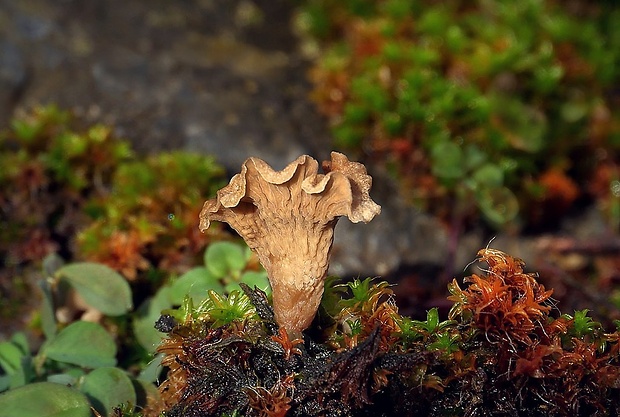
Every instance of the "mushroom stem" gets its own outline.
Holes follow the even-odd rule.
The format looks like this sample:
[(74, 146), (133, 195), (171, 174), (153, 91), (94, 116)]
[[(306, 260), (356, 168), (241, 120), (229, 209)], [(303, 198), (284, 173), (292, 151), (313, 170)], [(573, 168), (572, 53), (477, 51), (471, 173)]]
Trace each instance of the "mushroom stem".
[[(261, 260), (264, 265), (269, 264), (268, 272), (273, 294), (273, 304), (276, 321), (280, 324), (284, 324), (288, 331), (299, 332), (309, 327), (318, 308), (323, 294), (325, 277), (328, 271), (330, 251), (333, 240), (333, 226), (323, 228), (317, 228), (282, 236), (281, 246), (284, 251), (272, 261), (271, 258), (265, 261)], [(297, 256), (298, 249), (294, 253), (289, 249), (294, 247), (301, 248), (305, 256)], [(308, 239), (305, 234), (314, 234), (312, 238)], [(333, 220), (334, 226), (337, 220)]]

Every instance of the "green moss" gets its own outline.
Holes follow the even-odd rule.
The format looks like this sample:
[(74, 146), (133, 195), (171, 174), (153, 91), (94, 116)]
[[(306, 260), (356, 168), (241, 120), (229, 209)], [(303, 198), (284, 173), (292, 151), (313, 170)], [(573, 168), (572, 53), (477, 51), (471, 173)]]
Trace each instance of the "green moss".
[[(489, 248), (480, 251), (479, 260), (487, 264), (480, 275), (466, 277), (464, 290), (455, 280), (449, 287), (453, 304), (448, 320), (441, 321), (438, 308), (429, 309), (426, 320), (413, 320), (399, 314), (388, 283), (368, 279), (339, 284), (329, 278), (321, 308), (323, 313), (302, 339), (292, 340), (273, 321), (273, 313), (263, 293), (244, 286), (246, 297), (234, 294), (244, 308), (231, 307), (238, 302), (212, 293), (204, 308), (187, 305), (171, 314), (176, 320), (159, 350), (168, 354), (163, 362), (171, 366), (169, 377), (160, 388), (164, 401), (165, 416), (238, 414), (245, 416), (266, 415), (309, 416), (338, 414), (344, 416), (434, 416), (438, 410), (453, 416), (502, 413), (519, 416), (537, 415), (541, 409), (551, 416), (591, 415), (603, 409), (606, 415), (615, 415), (620, 409), (617, 381), (620, 365), (618, 354), (620, 332), (607, 333), (582, 310), (573, 316), (562, 315), (534, 274), (525, 273), (523, 261)], [(181, 393), (170, 389), (183, 386)]]
[[(330, 118), (336, 147), (371, 156), (397, 168), (396, 175), (413, 188), (407, 195), (429, 195), (423, 206), (441, 213), (460, 210), (457, 216), (467, 217), (476, 211), (497, 228), (516, 223), (540, 224), (541, 220), (531, 215), (532, 207), (548, 204), (549, 217), (560, 218), (577, 198), (583, 196), (608, 201), (612, 196), (608, 193), (592, 196), (584, 185), (597, 174), (592, 162), (573, 156), (604, 151), (604, 162), (616, 166), (620, 149), (617, 144), (619, 116), (613, 96), (620, 60), (620, 30), (612, 22), (620, 12), (610, 4), (579, 2), (582, 17), (553, 1), (484, 1), (444, 3), (400, 0), (366, 2), (362, 12), (357, 3), (328, 0), (305, 0), (299, 13), (305, 21), (321, 23), (322, 30), (307, 32), (321, 47), (314, 69), (315, 91), (313, 95), (319, 107)], [(470, 180), (472, 169), (465, 158), (456, 158), (454, 148), (443, 146), (447, 140), (456, 147), (479, 146), (488, 161), (510, 160), (514, 162), (510, 169), (504, 169), (503, 183), (495, 186)], [(544, 175), (550, 171), (559, 172), (574, 185), (577, 194), (545, 184)], [(512, 201), (510, 211), (503, 210), (505, 205), (482, 203), (478, 193), (488, 197), (499, 192)], [(546, 193), (533, 195), (529, 192), (536, 183), (543, 183)], [(428, 175), (439, 181), (429, 189)], [(409, 143), (408, 151), (403, 151), (403, 140)], [(445, 155), (437, 154), (440, 146), (447, 151)], [(453, 205), (454, 199), (467, 200)], [(341, 64), (335, 67), (328, 64), (335, 61)], [(347, 80), (334, 85), (334, 79)], [(517, 195), (520, 203), (514, 208)]]

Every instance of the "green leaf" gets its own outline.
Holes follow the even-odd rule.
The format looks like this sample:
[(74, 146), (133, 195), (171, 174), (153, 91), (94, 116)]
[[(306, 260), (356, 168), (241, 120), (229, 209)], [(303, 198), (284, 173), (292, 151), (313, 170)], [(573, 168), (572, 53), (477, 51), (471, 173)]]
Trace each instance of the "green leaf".
[(589, 108), (587, 103), (575, 100), (564, 102), (564, 104), (561, 107), (561, 114), (564, 121), (570, 123), (575, 123), (580, 120), (584, 118), (588, 113)]
[(504, 173), (502, 169), (497, 165), (493, 163), (489, 162), (484, 164), (477, 169), (473, 172), (472, 177), (475, 181), (478, 188), (483, 187), (489, 187), (494, 188), (502, 186), (504, 181)]
[(241, 245), (230, 242), (215, 242), (209, 246), (205, 252), (204, 258), (206, 267), (210, 273), (219, 278), (226, 277), (232, 275), (238, 275), (241, 270), (243, 270), (247, 263), (247, 258)]
[(586, 309), (575, 311), (573, 323), (573, 328), (575, 333), (578, 338), (582, 338), (584, 335), (592, 333), (595, 330), (601, 328), (601, 324), (592, 320), (592, 318), (587, 316), (589, 311), (590, 310)]
[(100, 368), (91, 372), (86, 376), (80, 389), (90, 400), (92, 405), (100, 414), (105, 416), (112, 415), (112, 409), (117, 406), (128, 403), (135, 406), (137, 398), (136, 393), (131, 380), (123, 370), (117, 368), (109, 367), (107, 368)]
[(165, 355), (162, 353), (158, 353), (146, 366), (139, 374), (138, 378), (143, 381), (147, 381), (151, 383), (155, 383), (159, 378), (161, 374), (163, 367), (161, 363), (162, 360)]
[(80, 295), (88, 304), (107, 315), (116, 316), (127, 313), (132, 307), (132, 301), (131, 290), (128, 283), (122, 276), (112, 269), (105, 265), (94, 263), (75, 263), (60, 268), (56, 273), (56, 275), (66, 280), (69, 284), (73, 286)]
[(461, 177), (464, 175), (464, 166), (463, 153), (460, 146), (454, 142), (446, 141), (442, 141), (433, 145), (431, 152), (433, 174), (440, 178), (453, 179)]
[(160, 343), (164, 333), (158, 331), (154, 326), (161, 314), (162, 310), (167, 309), (171, 307), (170, 296), (170, 287), (163, 287), (158, 291), (154, 297), (147, 300), (141, 304), (133, 321), (133, 327), (136, 338), (142, 347), (143, 347), (149, 352), (153, 352)]
[(11, 342), (17, 346), (24, 354), (29, 354), (30, 352), (29, 343), (26, 334), (23, 332), (16, 332), (11, 338)]
[(95, 323), (82, 321), (78, 321), (71, 324), (58, 333), (53, 339), (43, 345), (39, 354), (44, 356), (50, 359), (89, 368), (96, 368), (116, 365), (116, 346), (114, 341), (104, 328)]
[(21, 351), (21, 349), (13, 343), (9, 342), (0, 342), (0, 367), (9, 375), (13, 374), (18, 371), (21, 367), (21, 363), (22, 357), (26, 355)]
[(75, 385), (77, 381), (76, 377), (67, 373), (63, 373), (61, 374), (56, 374), (50, 375), (47, 377), (47, 381), (67, 386), (71, 386)]
[(199, 309), (204, 309), (209, 316), (209, 319), (213, 321), (212, 328), (219, 327), (227, 325), (234, 321), (241, 321), (252, 317), (256, 315), (256, 310), (248, 296), (240, 291), (232, 291), (227, 297), (218, 294), (213, 291), (208, 291), (209, 298), (202, 303)]
[(20, 120), (14, 120), (11, 124), (12, 129), (16, 133), (17, 137), (27, 143), (31, 141), (36, 136), (40, 133), (42, 127), (40, 123), (31, 123), (26, 121)]
[(450, 23), (450, 17), (447, 11), (439, 7), (429, 7), (427, 11), (419, 17), (418, 25), (418, 30), (421, 32), (439, 36), (444, 34), (446, 29)]
[(439, 319), (438, 310), (435, 306), (435, 308), (431, 308), (427, 313), (427, 329), (430, 333), (436, 330), (439, 324)]
[(464, 162), (465, 168), (469, 171), (474, 169), (482, 165), (486, 162), (489, 157), (486, 153), (477, 146), (473, 144), (469, 144), (464, 147)]
[(517, 216), (519, 209), (519, 204), (515, 195), (506, 187), (481, 189), (477, 194), (477, 203), (486, 219), (496, 226), (501, 226), (512, 220)]
[(266, 271), (247, 271), (243, 274), (240, 281), (245, 283), (252, 288), (257, 287), (268, 294), (271, 292), (271, 288)]
[(34, 371), (32, 365), (32, 356), (31, 356), (28, 342), (24, 333), (18, 332), (11, 338), (10, 342), (6, 342), (0, 343), (0, 366), (4, 371), (6, 377), (0, 385), (0, 392), (8, 389), (12, 389), (23, 386), (34, 378)]
[(28, 385), (0, 394), (0, 417), (92, 417), (90, 405), (85, 395), (74, 389), (58, 384), (50, 382), (41, 382)]
[[(262, 271), (245, 271), (241, 277), (240, 282), (247, 284), (251, 288), (258, 287), (268, 295), (272, 292), (266, 271), (262, 270)], [(241, 291), (241, 287), (239, 286), (239, 282), (231, 282), (225, 286), (225, 292), (230, 294), (233, 291)]]
[(205, 299), (209, 290), (213, 290), (219, 293), (223, 292), (223, 287), (218, 278), (205, 267), (200, 267), (191, 269), (174, 281), (170, 288), (170, 298), (173, 305), (180, 305), (186, 295), (190, 295), (196, 304)]
[(46, 339), (50, 339), (56, 335), (57, 331), (57, 325), (50, 282), (47, 280), (42, 280), (38, 282), (42, 293), (42, 298), (40, 310), (41, 322), (42, 329)]

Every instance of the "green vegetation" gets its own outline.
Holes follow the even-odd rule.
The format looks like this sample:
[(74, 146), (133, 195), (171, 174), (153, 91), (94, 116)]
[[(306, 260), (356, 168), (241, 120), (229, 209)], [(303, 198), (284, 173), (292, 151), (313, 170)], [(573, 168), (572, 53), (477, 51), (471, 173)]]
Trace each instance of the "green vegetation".
[[(126, 280), (119, 274), (105, 265), (90, 263), (63, 265), (40, 283), (44, 297), (40, 311), (41, 323), (45, 338), (35, 355), (24, 333), (16, 333), (11, 340), (0, 343), (0, 392), (7, 392), (0, 396), (0, 416), (11, 416), (16, 415), (38, 417), (62, 415), (71, 416), (91, 416), (90, 407), (94, 408), (101, 415), (111, 415), (114, 408), (122, 404), (132, 411), (140, 402), (145, 403), (147, 395), (156, 395), (153, 383), (157, 375), (146, 365), (140, 375), (133, 375), (118, 363), (118, 343), (112, 330), (116, 322), (113, 317), (124, 316), (132, 310), (131, 290)], [(56, 319), (57, 309), (61, 307), (56, 301), (62, 299), (61, 293), (72, 289), (91, 306), (106, 315), (98, 322), (75, 320), (68, 324), (59, 323)]]
[(122, 274), (133, 286), (142, 288), (135, 302), (139, 304), (153, 294), (173, 276), (183, 273), (197, 263), (209, 242), (228, 238), (216, 228), (207, 235), (197, 231), (197, 218), (203, 199), (214, 194), (223, 181), (223, 169), (211, 158), (196, 154), (180, 152), (139, 157), (133, 153), (128, 143), (115, 137), (111, 128), (100, 125), (83, 128), (71, 114), (54, 106), (39, 107), (13, 120), (10, 128), (0, 134), (0, 194), (2, 227), (0, 231), (0, 261), (5, 266), (0, 272), (0, 286), (11, 302), (0, 313), (0, 319), (9, 320), (34, 305), (23, 301), (31, 299), (33, 275), (37, 276), (40, 262), (50, 253), (60, 254), (66, 260), (104, 263)]
[(141, 271), (154, 270), (176, 272), (193, 265), (208, 241), (196, 228), (197, 215), (205, 195), (212, 195), (221, 184), (223, 171), (211, 158), (201, 155), (182, 152), (174, 152), (148, 156), (143, 160), (132, 161), (119, 165), (113, 175), (108, 192), (86, 203), (85, 210), (92, 218), (92, 222), (79, 232), (77, 238), (77, 249), (80, 256), (107, 264), (122, 272), (129, 279), (135, 279)]
[[(242, 283), (227, 296), (209, 289), (197, 303), (188, 294), (177, 308), (167, 308), (157, 322), (157, 328), (167, 334), (157, 349), (156, 360), (137, 368), (118, 362), (121, 355), (113, 330), (121, 318), (131, 314), (131, 294), (126, 279), (105, 265), (85, 263), (60, 266), (41, 283), (46, 296), (41, 306), (46, 339), (34, 355), (23, 332), (15, 334), (11, 340), (0, 343), (0, 415), (47, 416), (90, 416), (90, 406), (101, 416), (180, 416), (188, 414), (222, 416), (314, 416), (318, 414), (352, 416), (381, 415), (434, 415), (433, 410), (445, 410), (443, 415), (460, 416), (474, 411), (501, 412), (517, 415), (532, 415), (543, 409), (551, 416), (588, 415), (616, 415), (620, 410), (618, 376), (620, 372), (620, 321), (614, 332), (607, 332), (584, 311), (562, 315), (551, 300), (551, 292), (538, 283), (535, 274), (523, 273), (524, 262), (499, 251), (485, 248), (479, 252), (479, 260), (486, 263), (485, 274), (467, 276), (463, 290), (455, 279), (449, 286), (451, 305), (448, 320), (441, 321), (437, 307), (429, 310), (425, 321), (400, 316), (389, 285), (369, 278), (341, 284), (330, 278), (319, 316), (309, 333), (294, 341), (277, 325), (266, 293)], [(107, 314), (97, 323), (78, 320), (66, 325), (54, 321), (58, 291), (64, 283)], [(114, 288), (119, 297), (110, 298), (103, 288)], [(161, 380), (162, 365), (168, 369), (157, 391), (154, 383)]]
[(128, 143), (115, 137), (110, 127), (98, 125), (83, 129), (70, 113), (48, 105), (15, 119), (10, 129), (0, 135), (0, 200), (3, 204), (2, 221), (8, 226), (0, 231), (0, 257), (6, 265), (20, 266), (32, 261), (41, 261), (48, 252), (58, 251), (70, 254), (70, 258), (102, 262), (121, 272), (130, 281), (151, 270), (177, 272), (192, 266), (203, 251), (210, 238), (217, 238), (217, 232), (206, 236), (196, 230), (197, 214), (204, 197), (213, 195), (223, 180), (223, 169), (211, 158), (196, 154), (177, 152), (140, 158), (134, 155)]
[[(39, 327), (46, 338), (35, 355), (23, 332), (16, 333), (10, 341), (0, 343), (0, 392), (8, 391), (0, 399), (0, 416), (9, 415), (22, 407), (25, 400), (32, 408), (19, 415), (45, 417), (63, 411), (69, 416), (89, 415), (90, 406), (94, 407), (102, 416), (115, 415), (129, 416), (157, 397), (155, 384), (161, 372), (160, 356), (152, 356), (163, 335), (154, 327), (161, 313), (180, 306), (173, 314), (179, 320), (212, 321), (214, 327), (227, 326), (234, 322), (252, 317), (256, 312), (248, 297), (235, 288), (227, 296), (221, 295), (226, 286), (231, 289), (246, 282), (265, 286), (266, 277), (263, 270), (246, 271), (250, 257), (248, 248), (231, 242), (216, 242), (208, 247), (205, 257), (208, 273), (202, 274), (192, 270), (163, 286), (138, 309), (134, 312), (132, 290), (126, 278), (104, 264), (86, 262), (63, 265), (55, 255), (50, 255), (44, 262), (48, 276), (39, 282), (43, 296), (35, 327)], [(71, 320), (68, 324), (57, 321), (60, 309), (67, 308), (68, 301), (77, 297), (83, 301), (86, 309), (100, 313), (94, 316), (97, 321)], [(50, 381), (73, 389), (50, 388)], [(208, 287), (218, 288), (219, 294)], [(239, 281), (229, 281), (234, 277)]]
[[(202, 155), (178, 152), (140, 157), (134, 155), (128, 143), (115, 137), (111, 128), (99, 125), (85, 128), (67, 112), (48, 105), (14, 119), (10, 128), (0, 135), (0, 194), (2, 229), (0, 233), (0, 289), (8, 301), (1, 304), (0, 319), (4, 321), (27, 318), (23, 332), (16, 332), (12, 340), (0, 343), (0, 392), (4, 392), (1, 415), (30, 415), (45, 416), (65, 412), (67, 416), (90, 415), (91, 406), (101, 415), (135, 415), (156, 393), (154, 383), (161, 373), (160, 358), (153, 355), (164, 334), (153, 327), (162, 310), (184, 305), (186, 297), (204, 307), (206, 300), (221, 304), (221, 296), (207, 291), (231, 292), (229, 300), (235, 300), (235, 289), (243, 282), (269, 290), (266, 274), (244, 243), (234, 242), (217, 227), (208, 234), (199, 233), (197, 225), (200, 205), (223, 184), (223, 170), (213, 159)], [(50, 387), (49, 382), (64, 384), (67, 388)], [(24, 400), (32, 405), (31, 410), (24, 409)], [(192, 269), (201, 259), (205, 266)], [(222, 311), (221, 321), (227, 321), (226, 311)], [(56, 393), (58, 398), (49, 397), (47, 392)]]
[(437, 2), (422, 0), (353, 1), (305, 0), (297, 21), (316, 60), (313, 72), (314, 100), (330, 120), (337, 147), (385, 164), (400, 181), (404, 194), (414, 203), (440, 216), (454, 216), (462, 223), (479, 211), (491, 226), (502, 227), (520, 222), (538, 226), (560, 219), (579, 197), (598, 201), (608, 213), (612, 225), (618, 225), (618, 194), (612, 190), (619, 178), (620, 122), (616, 90), (620, 64), (620, 27), (613, 23), (620, 18), (620, 10), (610, 2), (574, 2), (570, 8), (558, 1), (463, 1)]
[[(430, 308), (423, 320), (400, 315), (390, 284), (368, 278), (341, 283), (334, 277), (328, 278), (318, 316), (304, 335), (289, 334), (275, 322), (266, 274), (248, 248), (217, 227), (202, 235), (197, 228), (199, 207), (224, 183), (223, 169), (211, 158), (184, 152), (139, 156), (106, 125), (83, 127), (70, 113), (48, 105), (16, 118), (0, 138), (0, 261), (1, 323), (30, 311), (23, 329), (0, 343), (0, 416), (51, 417), (171, 417), (191, 415), (250, 417), (464, 415), (483, 414), (573, 416), (620, 415), (620, 321), (612, 331), (589, 316), (587, 308), (565, 315), (535, 274), (525, 273), (523, 261), (491, 248), (479, 251), (483, 272), (448, 284), (450, 308)], [(515, 1), (433, 2), (425, 0), (305, 0), (298, 20), (316, 54), (314, 99), (331, 121), (336, 145), (385, 164), (414, 203), (462, 225), (480, 214), (494, 227), (507, 227), (516, 223), (538, 225), (560, 218), (579, 199), (597, 202), (607, 212), (612, 227), (620, 225), (619, 125), (616, 84), (620, 74), (620, 11), (605, 1), (594, 4), (578, 1), (569, 8), (557, 1)]]
[[(437, 409), (454, 416), (467, 415), (476, 410), (496, 410), (515, 415), (532, 415), (543, 409), (548, 415), (563, 416), (619, 413), (620, 329), (609, 333), (584, 310), (562, 315), (534, 274), (525, 274), (523, 262), (493, 249), (480, 250), (479, 259), (489, 265), (484, 274), (467, 277), (463, 289), (455, 279), (448, 288), (453, 306), (444, 321), (438, 308), (429, 308), (425, 321), (400, 316), (390, 284), (369, 279), (340, 283), (329, 277), (319, 313), (312, 327), (303, 335), (290, 335), (275, 322), (266, 274), (247, 247), (233, 241), (220, 230), (203, 237), (197, 233), (197, 210), (221, 182), (220, 167), (195, 155), (178, 153), (137, 158), (104, 127), (74, 130), (68, 114), (49, 106), (17, 121), (1, 142), (1, 158), (15, 162), (2, 176), (2, 216), (10, 227), (3, 231), (0, 252), (10, 278), (28, 275), (34, 287), (16, 286), (30, 300), (35, 287), (42, 293), (39, 308), (31, 317), (28, 328), (0, 344), (0, 416), (50, 416), (174, 417), (194, 414), (219, 416), (313, 416), (319, 414), (344, 416), (433, 414)], [(102, 154), (106, 162), (94, 168)]]

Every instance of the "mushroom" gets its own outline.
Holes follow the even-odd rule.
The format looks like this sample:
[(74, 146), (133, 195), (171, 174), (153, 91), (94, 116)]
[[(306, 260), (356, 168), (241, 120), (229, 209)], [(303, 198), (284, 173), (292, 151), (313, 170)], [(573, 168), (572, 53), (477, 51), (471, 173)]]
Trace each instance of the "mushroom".
[(346, 216), (353, 222), (369, 222), (382, 210), (369, 196), (372, 180), (363, 164), (349, 161), (345, 155), (332, 151), (330, 161), (323, 162), (323, 174), (318, 173), (318, 161), (306, 155), (301, 156), (280, 171), (275, 171), (263, 160), (252, 157), (243, 162), (240, 173), (233, 176), (229, 184), (218, 191), (216, 198), (206, 201), (200, 214), (200, 230), (204, 232), (213, 220), (227, 222), (246, 242), (257, 255), (267, 272), (272, 289), (275, 320), (290, 333), (297, 334), (309, 327), (318, 309), (323, 292), (333, 238), (334, 228), (340, 216)]

